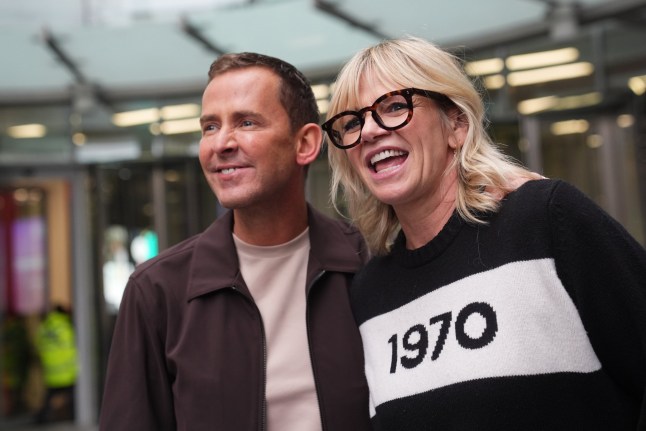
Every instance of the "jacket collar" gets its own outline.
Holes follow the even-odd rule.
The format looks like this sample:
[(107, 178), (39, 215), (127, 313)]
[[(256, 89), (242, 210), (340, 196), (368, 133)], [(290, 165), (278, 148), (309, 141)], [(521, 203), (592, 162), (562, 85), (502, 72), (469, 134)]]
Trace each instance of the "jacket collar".
[[(197, 238), (192, 259), (188, 290), (188, 300), (226, 288), (236, 287), (248, 291), (239, 269), (239, 263), (232, 235), (233, 213), (230, 209), (215, 221)], [(307, 274), (307, 286), (309, 286), (318, 275), (326, 271), (355, 273), (361, 268), (365, 257), (355, 249), (361, 244), (356, 230), (340, 222), (327, 218), (308, 204), (308, 218), (310, 241), (310, 251)]]

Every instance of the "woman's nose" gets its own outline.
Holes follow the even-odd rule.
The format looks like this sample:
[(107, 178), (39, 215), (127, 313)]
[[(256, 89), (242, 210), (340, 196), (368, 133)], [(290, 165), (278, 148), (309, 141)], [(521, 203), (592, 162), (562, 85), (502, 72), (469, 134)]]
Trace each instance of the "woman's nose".
[(374, 112), (371, 112), (366, 115), (364, 119), (364, 123), (361, 134), (361, 138), (362, 142), (371, 142), (376, 138), (383, 135), (388, 133), (388, 131), (380, 127), (374, 117)]

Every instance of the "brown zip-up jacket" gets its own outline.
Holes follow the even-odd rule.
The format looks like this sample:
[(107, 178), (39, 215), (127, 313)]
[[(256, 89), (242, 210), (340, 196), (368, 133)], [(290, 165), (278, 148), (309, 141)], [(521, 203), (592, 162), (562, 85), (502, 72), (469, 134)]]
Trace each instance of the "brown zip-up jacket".
[[(232, 235), (232, 214), (230, 210), (202, 233), (177, 245), (139, 266), (128, 282), (120, 308), (111, 348), (100, 416), (100, 431), (241, 431), (266, 429), (265, 386), (266, 350), (262, 318), (241, 275)], [(323, 429), (327, 431), (369, 431), (368, 390), (364, 375), (361, 341), (349, 305), (348, 292), (353, 276), (366, 261), (368, 252), (358, 232), (341, 222), (332, 220), (309, 208), (309, 230), (311, 247), (307, 272), (307, 331)]]

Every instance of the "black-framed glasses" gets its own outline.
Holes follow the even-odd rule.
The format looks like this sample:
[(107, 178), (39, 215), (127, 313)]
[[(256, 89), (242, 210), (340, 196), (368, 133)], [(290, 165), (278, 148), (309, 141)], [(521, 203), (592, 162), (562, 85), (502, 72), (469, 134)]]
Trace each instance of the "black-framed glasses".
[(341, 149), (347, 150), (356, 146), (361, 142), (361, 134), (365, 121), (365, 112), (371, 112), (373, 118), (378, 125), (385, 130), (392, 131), (403, 127), (411, 121), (413, 114), (413, 95), (421, 95), (435, 100), (444, 105), (452, 103), (450, 99), (443, 94), (428, 90), (413, 88), (407, 88), (386, 93), (378, 98), (371, 106), (365, 107), (357, 111), (344, 111), (337, 114), (324, 123), (322, 127), (327, 134), (332, 144)]

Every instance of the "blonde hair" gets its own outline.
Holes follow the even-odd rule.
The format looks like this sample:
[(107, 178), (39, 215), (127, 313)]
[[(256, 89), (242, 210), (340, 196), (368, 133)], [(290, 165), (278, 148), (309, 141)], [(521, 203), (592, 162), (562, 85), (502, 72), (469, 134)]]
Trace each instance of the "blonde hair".
[[(480, 95), (469, 78), (464, 72), (460, 60), (428, 41), (413, 36), (400, 39), (387, 40), (357, 53), (341, 70), (336, 80), (334, 92), (327, 114), (327, 119), (344, 110), (356, 108), (360, 98), (359, 87), (361, 79), (370, 78), (397, 85), (401, 88), (415, 87), (444, 94), (452, 101), (459, 111), (459, 119), (467, 124), (467, 132), (463, 145), (456, 150), (456, 156), (448, 171), (456, 169), (458, 181), (456, 204), (457, 213), (466, 221), (473, 223), (484, 223), (480, 218), (483, 213), (498, 211), (500, 198), (515, 188), (514, 183), (519, 178), (533, 179), (541, 177), (525, 169), (504, 154), (494, 145), (485, 129), (484, 107)], [(379, 201), (372, 195), (350, 163), (345, 151), (328, 144), (328, 157), (332, 169), (331, 184), (331, 197), (336, 208), (336, 199), (339, 194), (344, 198), (350, 217), (365, 237), (369, 247), (374, 254), (384, 254), (389, 251), (393, 238), (400, 228), (398, 219), (392, 207)]]

